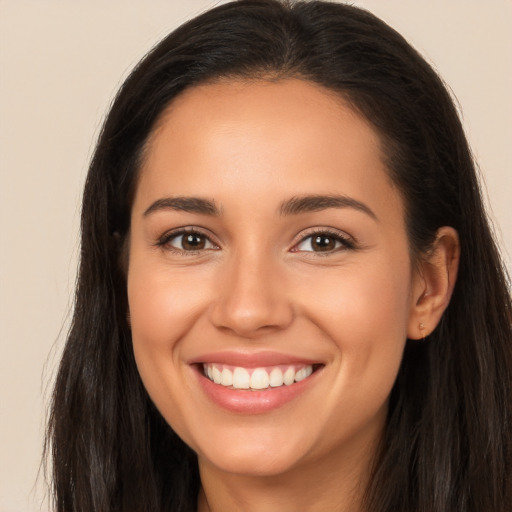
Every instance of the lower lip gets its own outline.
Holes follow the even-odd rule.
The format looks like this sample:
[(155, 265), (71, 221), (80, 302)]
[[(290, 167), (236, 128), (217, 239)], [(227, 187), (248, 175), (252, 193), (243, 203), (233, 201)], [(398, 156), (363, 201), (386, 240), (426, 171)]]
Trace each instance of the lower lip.
[(288, 386), (272, 387), (260, 391), (244, 390), (236, 390), (214, 383), (198, 370), (197, 373), (201, 387), (210, 400), (219, 406), (232, 412), (251, 414), (259, 414), (272, 411), (281, 407), (290, 402), (306, 391), (312, 386), (317, 379), (321, 369), (319, 369), (310, 376), (303, 380)]

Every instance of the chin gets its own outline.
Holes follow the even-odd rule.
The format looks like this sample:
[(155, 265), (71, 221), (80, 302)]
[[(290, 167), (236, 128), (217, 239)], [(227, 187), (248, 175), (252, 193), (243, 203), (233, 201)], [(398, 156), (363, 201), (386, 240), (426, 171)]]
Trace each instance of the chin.
[(274, 457), (269, 454), (261, 453), (254, 455), (247, 453), (241, 454), (232, 454), (215, 461), (208, 460), (207, 463), (215, 466), (219, 471), (242, 476), (255, 477), (273, 477), (284, 474), (291, 470), (297, 465), (298, 461), (284, 456), (280, 453), (278, 457)]
[(300, 444), (295, 447), (288, 443), (288, 447), (281, 442), (276, 442), (274, 436), (274, 442), (268, 442), (269, 438), (258, 440), (241, 439), (237, 442), (225, 444), (220, 442), (212, 446), (208, 446), (203, 450), (197, 450), (198, 456), (201, 463), (214, 466), (222, 472), (248, 476), (276, 476), (287, 472), (299, 465), (305, 454), (303, 449), (299, 449)]

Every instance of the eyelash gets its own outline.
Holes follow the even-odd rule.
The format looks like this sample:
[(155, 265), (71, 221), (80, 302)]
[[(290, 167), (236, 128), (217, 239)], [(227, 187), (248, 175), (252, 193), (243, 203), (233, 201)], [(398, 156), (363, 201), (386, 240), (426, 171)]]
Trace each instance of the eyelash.
[(173, 246), (169, 243), (173, 240), (186, 235), (194, 235), (202, 238), (212, 245), (214, 249), (218, 249), (218, 245), (213, 242), (210, 237), (197, 228), (189, 227), (191, 228), (185, 228), (165, 233), (157, 242), (156, 245), (172, 252), (182, 255), (184, 254), (191, 255), (197, 254), (204, 250), (211, 250), (211, 248), (206, 249), (202, 248), (194, 250), (190, 250), (180, 249)]
[[(319, 256), (327, 256), (340, 251), (356, 249), (356, 245), (353, 239), (334, 230), (323, 228), (315, 228), (314, 230), (302, 235), (300, 239), (295, 243), (290, 251), (295, 253), (299, 252), (306, 253), (313, 253)], [(210, 239), (212, 238), (196, 228), (190, 227), (166, 233), (158, 239), (156, 245), (172, 252), (182, 255), (194, 255), (206, 250), (219, 249), (219, 246)], [(170, 244), (171, 241), (186, 235), (194, 235), (203, 239), (213, 246), (208, 248), (200, 248), (196, 250), (188, 250), (176, 248)], [(335, 244), (333, 250), (319, 251), (305, 251), (296, 248), (310, 239), (312, 239), (316, 236), (332, 240)], [(336, 244), (339, 244), (337, 248)]]
[[(290, 252), (296, 252), (313, 253), (317, 256), (328, 256), (341, 251), (350, 250), (356, 250), (356, 245), (354, 239), (336, 230), (325, 228), (314, 228), (314, 229), (302, 235), (299, 241), (295, 243)], [(340, 245), (332, 250), (322, 251), (302, 251), (295, 248), (304, 243), (309, 239), (313, 240), (316, 237), (322, 237), (333, 240), (335, 243), (339, 243)]]

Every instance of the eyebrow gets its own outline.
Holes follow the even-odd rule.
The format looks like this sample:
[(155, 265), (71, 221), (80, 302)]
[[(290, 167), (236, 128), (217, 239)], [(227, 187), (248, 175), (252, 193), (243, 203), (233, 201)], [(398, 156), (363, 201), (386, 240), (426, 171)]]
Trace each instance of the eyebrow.
[(168, 197), (159, 199), (154, 202), (144, 211), (143, 216), (145, 217), (155, 212), (163, 210), (173, 210), (212, 216), (220, 216), (221, 212), (220, 209), (213, 200), (197, 197)]
[(294, 197), (282, 203), (280, 207), (280, 211), (281, 215), (295, 215), (303, 213), (320, 211), (332, 208), (353, 208), (366, 214), (376, 221), (378, 221), (376, 214), (365, 204), (353, 198), (341, 195), (309, 195)]
[[(279, 208), (280, 214), (284, 216), (319, 211), (331, 208), (353, 208), (366, 214), (378, 222), (378, 219), (374, 212), (365, 204), (355, 199), (346, 196), (338, 195), (310, 195), (294, 197), (283, 202)], [(168, 197), (159, 199), (154, 202), (144, 211), (143, 216), (147, 216), (155, 212), (163, 210), (173, 210), (212, 216), (221, 216), (221, 209), (216, 205), (215, 201), (198, 197)]]

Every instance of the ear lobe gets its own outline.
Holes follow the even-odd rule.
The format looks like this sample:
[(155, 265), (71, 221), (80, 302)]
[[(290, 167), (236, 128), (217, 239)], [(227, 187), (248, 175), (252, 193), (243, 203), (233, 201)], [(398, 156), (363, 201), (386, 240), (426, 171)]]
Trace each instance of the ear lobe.
[(431, 249), (419, 263), (413, 285), (411, 308), (407, 336), (411, 339), (423, 339), (433, 331), (439, 322), (450, 301), (456, 280), (460, 256), (460, 244), (457, 231), (450, 227), (442, 227), (437, 232), (435, 241)]

